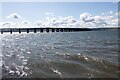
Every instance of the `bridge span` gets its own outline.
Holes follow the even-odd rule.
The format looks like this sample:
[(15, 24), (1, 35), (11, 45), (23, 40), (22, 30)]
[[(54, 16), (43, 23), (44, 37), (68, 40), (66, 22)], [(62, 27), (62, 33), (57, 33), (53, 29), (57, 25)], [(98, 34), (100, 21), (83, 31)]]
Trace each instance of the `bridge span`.
[(48, 32), (46, 33), (53, 32), (72, 32), (85, 31), (95, 31), (106, 30), (119, 29), (120, 31), (120, 28), (119, 27), (115, 28), (114, 27), (111, 27), (107, 28), (0, 28), (0, 32), (1, 34), (6, 33), (8, 33), (12, 34), (14, 32), (23, 33), (21, 32), (31, 33), (29, 32), (39, 33)]
[(6, 33), (8, 33), (12, 34), (14, 32), (22, 33), (23, 32), (29, 33), (30, 32), (38, 33), (39, 31), (39, 33), (48, 32), (70, 32), (83, 31), (90, 31), (93, 29), (85, 28), (1, 28), (0, 30), (1, 34)]

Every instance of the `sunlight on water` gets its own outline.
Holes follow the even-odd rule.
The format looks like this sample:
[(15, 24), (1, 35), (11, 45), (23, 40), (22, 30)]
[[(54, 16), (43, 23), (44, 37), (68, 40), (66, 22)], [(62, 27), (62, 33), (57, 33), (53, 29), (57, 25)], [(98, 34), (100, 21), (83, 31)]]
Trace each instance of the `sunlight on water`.
[(94, 32), (73, 32), (69, 33), (65, 32), (61, 33), (60, 32), (56, 33), (42, 33), (32, 34), (34, 33), (26, 34), (4, 34), (3, 37), (2, 47), (3, 61), (3, 70), (2, 68), (3, 74), (2, 72), (3, 77), (18, 77), (39, 78), (47, 78), (52, 77), (59, 78), (63, 77), (64, 78), (99, 78), (103, 77), (107, 78), (118, 77), (117, 74), (118, 62), (118, 45), (116, 32), (113, 31), (109, 32), (105, 31), (101, 32), (96, 32), (92, 31)]
[[(2, 78), (2, 45), (0, 45), (0, 78)], [(0, 44), (2, 44), (2, 35), (0, 33)]]

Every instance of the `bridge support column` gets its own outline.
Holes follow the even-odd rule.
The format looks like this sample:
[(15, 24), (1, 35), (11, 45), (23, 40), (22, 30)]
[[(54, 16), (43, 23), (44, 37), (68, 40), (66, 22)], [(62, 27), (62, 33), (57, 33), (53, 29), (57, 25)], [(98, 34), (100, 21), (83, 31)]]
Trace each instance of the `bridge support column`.
[(65, 30), (64, 28), (64, 32), (67, 32), (66, 28)]
[(19, 29), (19, 33), (21, 33), (21, 29)]
[(10, 29), (10, 33), (12, 34), (12, 29)]
[(49, 29), (46, 29), (46, 32), (49, 32)]
[(34, 33), (36, 33), (36, 29), (34, 27)]
[(59, 32), (59, 29), (56, 29), (56, 32)]
[(1, 28), (1, 34), (3, 34), (3, 30)]
[(63, 29), (60, 29), (60, 32), (63, 32)]
[(43, 29), (40, 29), (41, 34), (43, 31)]
[(27, 33), (29, 33), (29, 29), (27, 29)]
[(52, 32), (55, 32), (54, 28), (53, 30), (52, 28)]

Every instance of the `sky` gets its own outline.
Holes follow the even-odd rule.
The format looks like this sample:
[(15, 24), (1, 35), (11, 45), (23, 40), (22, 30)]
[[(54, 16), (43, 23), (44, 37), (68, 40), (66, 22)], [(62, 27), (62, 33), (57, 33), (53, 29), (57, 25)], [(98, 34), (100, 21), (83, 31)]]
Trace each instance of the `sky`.
[[(117, 26), (118, 7), (118, 3), (116, 2), (3, 2), (2, 5), (2, 22), (6, 23), (10, 23), (9, 26), (9, 27), (14, 25), (17, 24), (17, 25), (19, 24), (19, 27), (24, 25), (28, 26), (29, 25), (40, 27), (41, 26), (47, 26), (52, 27), (50, 26), (57, 27), (95, 27), (112, 26)], [(21, 22), (22, 25), (20, 25)], [(7, 25), (8, 27), (8, 24)]]
[(119, 0), (0, 0), (3, 2), (119, 2)]

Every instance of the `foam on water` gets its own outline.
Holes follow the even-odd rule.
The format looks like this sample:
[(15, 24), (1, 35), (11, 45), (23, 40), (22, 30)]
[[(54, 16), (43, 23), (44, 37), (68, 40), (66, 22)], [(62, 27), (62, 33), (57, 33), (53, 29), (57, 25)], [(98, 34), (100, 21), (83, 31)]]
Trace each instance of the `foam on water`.
[(52, 68), (53, 72), (59, 75), (60, 75), (61, 78), (62, 76), (61, 72), (56, 69), (56, 70)]

